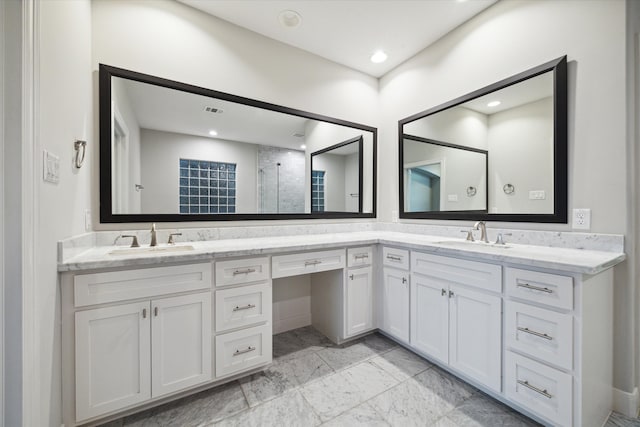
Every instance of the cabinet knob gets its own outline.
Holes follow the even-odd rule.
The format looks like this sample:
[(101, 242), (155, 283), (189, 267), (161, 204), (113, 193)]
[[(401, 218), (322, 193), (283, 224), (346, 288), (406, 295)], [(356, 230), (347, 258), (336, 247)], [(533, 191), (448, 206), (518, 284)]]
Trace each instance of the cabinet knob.
[(354, 275), (352, 274), (348, 276), (350, 277), (349, 278), (352, 280), (354, 280)]
[(407, 279), (404, 277), (402, 277), (402, 283), (405, 284), (407, 283)]
[(443, 287), (441, 290), (441, 296), (446, 296), (447, 292)]
[(449, 291), (449, 298), (452, 298), (454, 296), (454, 292), (453, 291)]

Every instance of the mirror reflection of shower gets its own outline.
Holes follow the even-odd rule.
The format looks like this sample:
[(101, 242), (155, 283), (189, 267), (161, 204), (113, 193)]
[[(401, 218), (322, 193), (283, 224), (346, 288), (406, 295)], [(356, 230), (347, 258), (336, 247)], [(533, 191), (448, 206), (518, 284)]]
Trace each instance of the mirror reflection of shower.
[(305, 168), (305, 159), (304, 152), (300, 151), (270, 146), (259, 146), (257, 163), (258, 169), (258, 191), (257, 196), (259, 213), (287, 213), (304, 212)]

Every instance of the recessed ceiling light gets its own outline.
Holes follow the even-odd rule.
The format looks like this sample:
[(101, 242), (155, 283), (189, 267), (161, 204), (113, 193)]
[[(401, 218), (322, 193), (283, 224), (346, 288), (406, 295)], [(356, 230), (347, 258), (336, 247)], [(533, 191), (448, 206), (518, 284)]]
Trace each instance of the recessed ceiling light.
[(299, 147), (304, 150), (305, 148), (306, 150), (306, 145), (304, 144), (303, 144)]
[(213, 130), (210, 130), (209, 133), (209, 135), (213, 136), (217, 136), (218, 135), (217, 131)]
[(278, 18), (279, 22), (284, 26), (290, 28), (294, 28), (300, 25), (302, 21), (302, 16), (297, 12), (293, 10), (284, 10), (280, 12)]
[(499, 101), (492, 101), (487, 104), (488, 107), (494, 107), (499, 105), (502, 103)]
[(380, 50), (379, 50), (374, 53), (373, 54), (370, 59), (372, 63), (381, 63), (387, 60), (388, 56), (384, 51)]

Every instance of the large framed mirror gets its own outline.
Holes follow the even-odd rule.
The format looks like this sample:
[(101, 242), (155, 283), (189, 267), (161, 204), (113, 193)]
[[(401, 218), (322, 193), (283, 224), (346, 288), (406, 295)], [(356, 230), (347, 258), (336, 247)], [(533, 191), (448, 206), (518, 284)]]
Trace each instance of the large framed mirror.
[[(100, 220), (105, 223), (122, 222), (161, 222), (323, 218), (373, 218), (376, 214), (376, 166), (377, 128), (311, 113), (101, 64), (99, 70), (100, 112)], [(324, 210), (313, 210), (312, 200), (319, 202), (320, 192), (313, 193), (312, 158), (318, 163), (333, 158), (344, 160), (342, 169), (325, 170), (327, 185), (322, 193)], [(344, 141), (358, 141), (357, 162), (353, 163), (353, 153)], [(352, 176), (358, 176), (358, 189), (350, 189)], [(324, 152), (324, 156), (311, 155)]]
[(563, 223), (567, 223), (567, 57), (561, 57), (438, 106), (416, 114), (399, 121), (399, 190), (401, 218), (452, 219)]

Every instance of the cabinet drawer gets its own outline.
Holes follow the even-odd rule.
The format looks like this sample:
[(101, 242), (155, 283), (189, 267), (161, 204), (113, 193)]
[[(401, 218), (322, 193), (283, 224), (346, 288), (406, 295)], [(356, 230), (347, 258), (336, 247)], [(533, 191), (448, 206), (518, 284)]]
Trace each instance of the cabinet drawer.
[(260, 258), (254, 258), (240, 259), (225, 261), (219, 261), (215, 263), (215, 283), (217, 287), (255, 282), (269, 279), (269, 257), (262, 257)]
[(348, 267), (371, 265), (372, 261), (373, 251), (371, 246), (355, 248), (347, 248), (347, 263)]
[(216, 377), (221, 377), (242, 371), (257, 366), (268, 363), (272, 360), (272, 328), (271, 324), (261, 326), (217, 336), (216, 339)]
[(205, 289), (211, 289), (211, 263), (206, 263), (151, 268), (77, 275), (74, 278), (74, 302), (76, 307), (142, 298), (155, 297), (174, 293)]
[(572, 379), (570, 375), (511, 352), (507, 350), (505, 369), (505, 386), (507, 398), (521, 405), (536, 414), (551, 421), (555, 424), (565, 426), (572, 426)]
[(505, 306), (506, 311), (505, 342), (507, 346), (561, 367), (570, 370), (572, 366), (573, 346), (573, 320), (571, 314), (563, 314), (540, 308), (512, 301), (506, 301)]
[(271, 320), (272, 298), (272, 290), (270, 282), (265, 282), (260, 284), (216, 291), (215, 296), (215, 316), (216, 320), (215, 327), (217, 332), (219, 332), (269, 321)]
[(461, 284), (495, 292), (502, 292), (502, 267), (497, 265), (471, 261), (416, 252), (412, 252), (411, 258), (412, 268), (413, 272), (423, 275), (433, 277), (455, 283)]
[(569, 276), (564, 276), (514, 268), (506, 268), (506, 291), (509, 296), (520, 298), (530, 301), (563, 309), (571, 310), (573, 307), (573, 278)]
[(310, 273), (340, 269), (345, 268), (345, 249), (321, 251), (275, 256), (272, 259), (272, 278), (278, 278), (298, 275)]
[(390, 266), (407, 270), (409, 269), (409, 251), (401, 249), (387, 247), (383, 247), (383, 265)]

